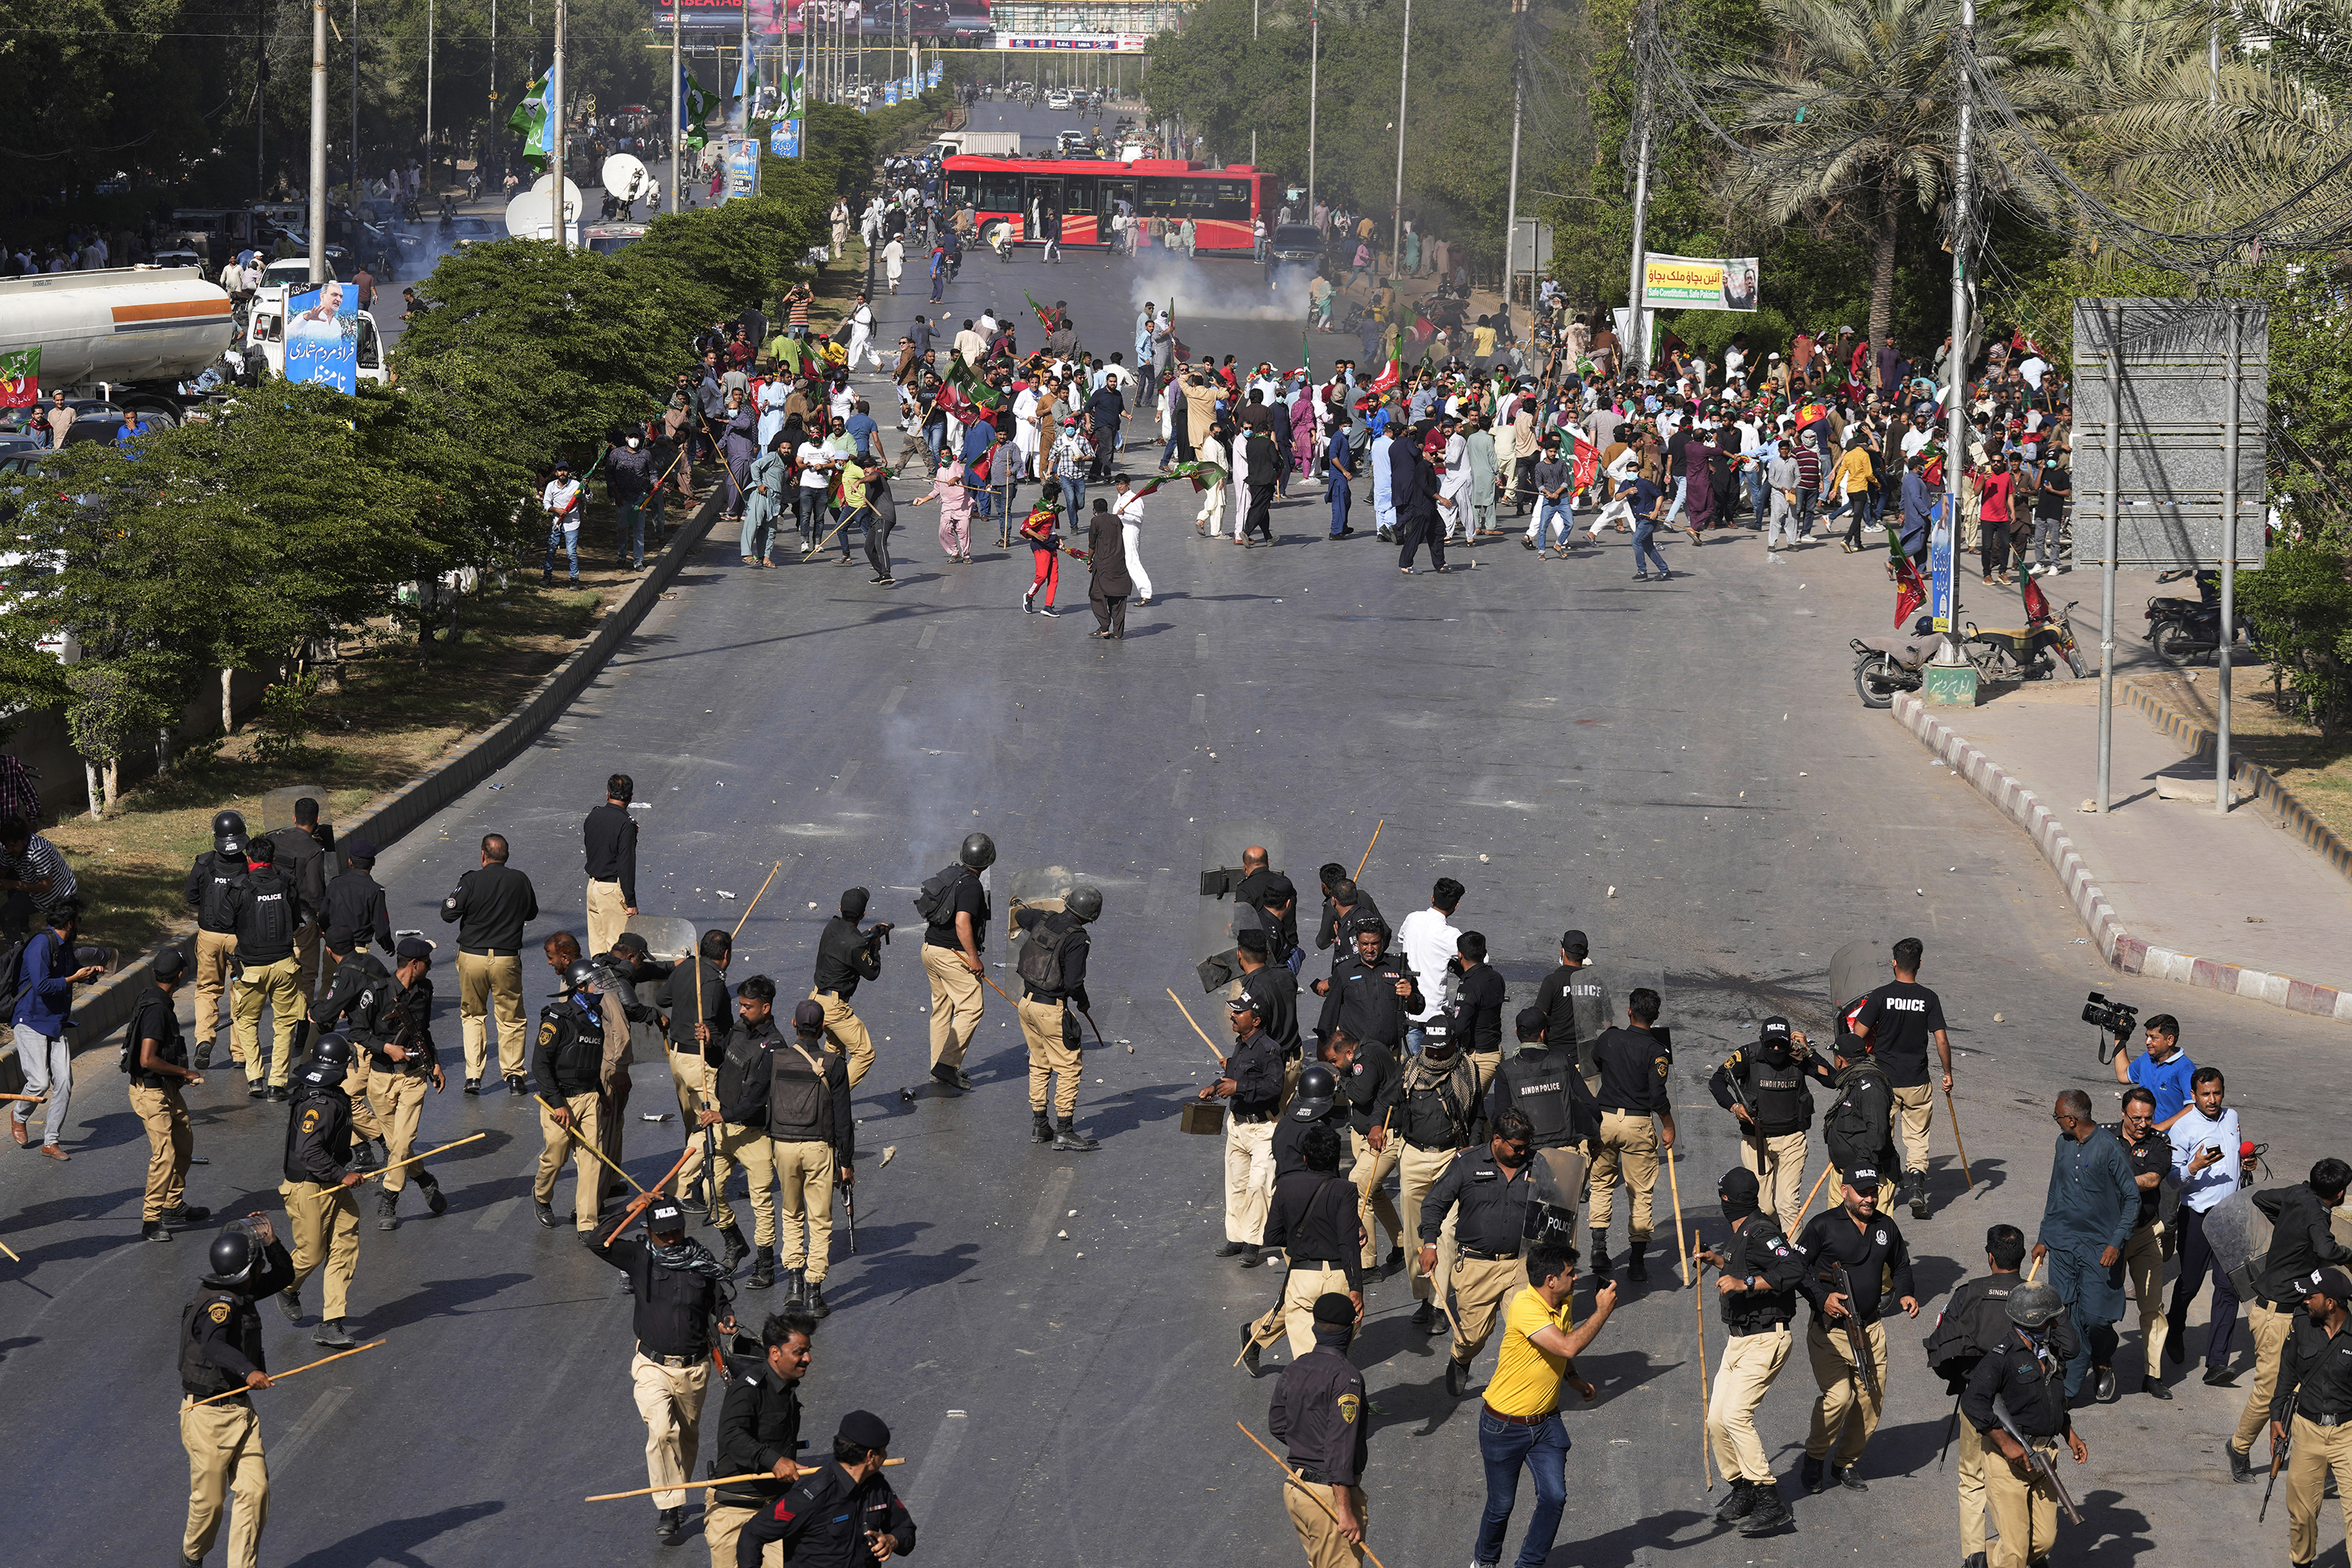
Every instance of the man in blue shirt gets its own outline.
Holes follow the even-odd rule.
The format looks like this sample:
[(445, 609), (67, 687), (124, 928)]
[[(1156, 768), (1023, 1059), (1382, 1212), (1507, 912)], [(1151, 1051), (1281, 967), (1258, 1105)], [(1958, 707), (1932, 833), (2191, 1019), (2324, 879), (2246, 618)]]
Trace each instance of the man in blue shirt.
[(2146, 1021), (2146, 1050), (2140, 1057), (2130, 1059), (2127, 1044), (2116, 1052), (2113, 1064), (2117, 1083), (2145, 1086), (2155, 1096), (2155, 1121), (2158, 1130), (2168, 1132), (2174, 1121), (2179, 1118), (2193, 1101), (2191, 1084), (2197, 1067), (2179, 1047), (2178, 1021), (2170, 1015), (2155, 1015)]
[(2081, 1341), (2081, 1352), (2065, 1365), (2065, 1394), (2070, 1400), (2079, 1393), (2086, 1374), (2097, 1369), (2096, 1393), (2101, 1402), (2112, 1402), (2117, 1390), (2111, 1364), (2117, 1340), (2115, 1325), (2124, 1315), (2125, 1302), (2119, 1261), (2135, 1227), (2140, 1205), (2139, 1192), (2124, 1145), (2093, 1121), (2089, 1096), (2077, 1089), (2060, 1093), (2053, 1113), (2060, 1131), (2033, 1256), (2037, 1263), (2049, 1259), (2049, 1283), (2060, 1293)]
[(854, 411), (845, 422), (845, 431), (854, 442), (856, 455), (870, 461), (879, 457), (872, 443), (872, 439), (879, 426), (871, 416), (868, 401), (861, 398), (856, 402)]
[(115, 442), (119, 447), (128, 447), (133, 441), (148, 433), (147, 428), (142, 422), (137, 409), (131, 408), (125, 411), (123, 422), (116, 436)]
[[(74, 966), (79, 905), (69, 898), (55, 904), (47, 914), (46, 928), (28, 942), (21, 957), (20, 984), (23, 987), (13, 1016), (14, 1038), (28, 1096), (47, 1096), (47, 1111), (40, 1153), (61, 1162), (68, 1158), (58, 1143), (71, 1104), (72, 1071), (67, 1036), (74, 985), (99, 978), (100, 965)], [(13, 1106), (9, 1125), (14, 1141), (21, 1147), (28, 1144), (27, 1127), (34, 1102), (23, 1100)]]

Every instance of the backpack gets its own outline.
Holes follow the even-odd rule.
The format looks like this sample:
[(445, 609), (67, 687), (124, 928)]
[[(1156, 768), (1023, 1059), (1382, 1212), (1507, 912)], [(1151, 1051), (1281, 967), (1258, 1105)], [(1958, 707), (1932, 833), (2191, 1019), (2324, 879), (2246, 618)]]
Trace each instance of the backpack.
[(1874, 1118), (1857, 1099), (1866, 1089), (1874, 1088), (1892, 1100), (1886, 1081), (1874, 1067), (1870, 1071), (1849, 1079), (1823, 1122), (1823, 1142), (1832, 1161), (1841, 1171), (1874, 1161), (1889, 1142), (1890, 1121), (1884, 1112)]
[(1083, 927), (1074, 923), (1061, 930), (1054, 930), (1047, 921), (1041, 921), (1030, 934), (1016, 962), (1016, 970), (1025, 985), (1041, 994), (1059, 994), (1064, 984), (1062, 955), (1069, 942)]
[(828, 1139), (831, 1131), (831, 1085), (825, 1080), (824, 1064), (795, 1041), (788, 1047), (809, 1069), (810, 1076), (802, 1076), (782, 1048), (771, 1054), (772, 1079), (769, 1093), (768, 1124), (771, 1133), (816, 1128), (819, 1140)]
[(962, 877), (964, 869), (960, 861), (934, 874), (919, 886), (913, 901), (917, 911), (928, 925), (944, 925), (952, 922), (952, 895)]

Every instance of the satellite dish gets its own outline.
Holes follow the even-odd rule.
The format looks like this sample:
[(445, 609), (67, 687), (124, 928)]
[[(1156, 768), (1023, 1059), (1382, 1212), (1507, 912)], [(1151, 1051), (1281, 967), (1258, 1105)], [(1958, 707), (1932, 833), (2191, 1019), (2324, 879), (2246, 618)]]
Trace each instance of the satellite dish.
[[(507, 231), (510, 237), (552, 240), (555, 237), (549, 193), (542, 191), (517, 195), (508, 205), (505, 215)], [(576, 232), (577, 201), (570, 205), (566, 225), (567, 234)]]
[(602, 166), (600, 176), (602, 185), (607, 193), (625, 204), (634, 204), (644, 193), (650, 178), (643, 163), (632, 153), (619, 153), (608, 157)]
[[(582, 214), (583, 199), (579, 189), (573, 182), (565, 177), (562, 184), (565, 222), (570, 223), (578, 221)], [(530, 193), (545, 200), (551, 193), (554, 174), (543, 173), (534, 183)]]

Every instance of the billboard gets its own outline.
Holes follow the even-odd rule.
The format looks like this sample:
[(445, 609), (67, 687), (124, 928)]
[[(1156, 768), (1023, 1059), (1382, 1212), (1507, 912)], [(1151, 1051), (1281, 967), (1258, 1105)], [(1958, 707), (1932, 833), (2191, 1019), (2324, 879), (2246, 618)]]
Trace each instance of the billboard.
[(1706, 258), (1645, 253), (1643, 305), (1648, 309), (1695, 309), (1754, 311), (1757, 308), (1759, 266), (1755, 258)]
[(1011, 34), (1000, 32), (994, 36), (994, 46), (999, 49), (1016, 50), (1106, 52), (1141, 52), (1148, 48), (1150, 36), (1140, 33), (1087, 33)]
[(339, 281), (329, 280), (318, 288), (295, 292), (289, 299), (289, 318), (285, 330), (284, 372), (287, 381), (329, 385), (350, 395), (356, 387), (356, 291)]
[[(854, 36), (886, 38), (908, 37), (923, 40), (946, 36), (978, 36), (989, 30), (989, 0), (956, 0), (952, 7), (944, 0), (808, 0), (822, 39), (837, 28)], [(653, 0), (650, 26), (659, 34), (671, 30), (675, 8), (681, 31), (741, 34), (747, 0)], [(751, 33), (767, 41), (801, 35), (804, 0), (748, 0)]]
[(760, 194), (761, 146), (758, 138), (748, 136), (730, 136), (724, 139), (724, 200), (756, 196)]

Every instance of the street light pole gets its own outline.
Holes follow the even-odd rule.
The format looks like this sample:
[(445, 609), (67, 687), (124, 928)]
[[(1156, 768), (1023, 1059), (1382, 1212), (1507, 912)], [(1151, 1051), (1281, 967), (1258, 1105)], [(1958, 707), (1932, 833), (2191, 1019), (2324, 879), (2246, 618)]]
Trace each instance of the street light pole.
[(420, 195), (429, 194), (434, 159), (432, 127), (434, 87), (434, 63), (436, 17), (436, 0), (428, 0), (428, 39), (425, 94), (424, 146), (425, 191), (420, 191)]
[(1310, 0), (1310, 81), (1307, 210), (1311, 217), (1315, 204), (1317, 157), (1317, 124), (1319, 68), (1319, 5), (1316, 0)]
[(1391, 216), (1391, 278), (1396, 274), (1401, 259), (1402, 209), (1402, 186), (1405, 141), (1407, 89), (1408, 85), (1411, 17), (1411, 0), (1405, 0), (1400, 61), (1400, 99), (1397, 117), (1398, 146)]
[(327, 213), (327, 47), (328, 27), (326, 0), (312, 0), (313, 42), (309, 208), (309, 281), (315, 286), (326, 280), (325, 232)]
[(554, 224), (554, 241), (560, 256), (566, 250), (566, 199), (564, 95), (567, 0), (556, 0), (551, 68), (549, 79), (549, 110), (551, 200)]
[(1512, 76), (1514, 90), (1514, 110), (1507, 209), (1506, 242), (1503, 274), (1503, 306), (1507, 313), (1513, 301), (1517, 202), (1524, 99), (1524, 81), (1520, 59), (1525, 0), (1513, 0)]

